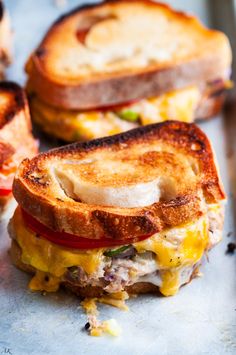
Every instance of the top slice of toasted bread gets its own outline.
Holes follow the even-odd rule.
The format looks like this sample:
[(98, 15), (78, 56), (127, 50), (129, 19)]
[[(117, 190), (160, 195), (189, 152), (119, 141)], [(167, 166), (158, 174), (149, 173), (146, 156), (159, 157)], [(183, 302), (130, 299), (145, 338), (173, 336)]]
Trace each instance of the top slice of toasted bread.
[(13, 194), (20, 205), (32, 216), (55, 231), (63, 231), (87, 238), (106, 238), (122, 239), (155, 233), (169, 227), (192, 221), (198, 218), (204, 213), (205, 203), (215, 203), (225, 198), (220, 181), (209, 141), (203, 132), (195, 124), (167, 121), (169, 122), (139, 128), (117, 135), (82, 143), (77, 143), (40, 154), (31, 160), (27, 159), (23, 161), (16, 174), (13, 186)]
[(18, 166), (23, 159), (27, 157), (31, 157), (37, 153), (37, 148), (38, 146), (31, 133), (31, 124), (27, 99), (23, 89), (18, 85), (12, 82), (1, 82), (0, 85), (0, 164), (1, 174), (5, 171), (10, 171)]
[(159, 95), (167, 91), (202, 82), (210, 81), (228, 76), (231, 60), (231, 51), (227, 37), (221, 32), (207, 29), (194, 17), (184, 13), (176, 11), (165, 5), (147, 0), (114, 0), (99, 4), (80, 7), (62, 17), (54, 23), (35, 52), (31, 56), (26, 67), (29, 77), (29, 88), (36, 93), (43, 100), (52, 105), (68, 109), (84, 109), (104, 105), (110, 105), (135, 99)]

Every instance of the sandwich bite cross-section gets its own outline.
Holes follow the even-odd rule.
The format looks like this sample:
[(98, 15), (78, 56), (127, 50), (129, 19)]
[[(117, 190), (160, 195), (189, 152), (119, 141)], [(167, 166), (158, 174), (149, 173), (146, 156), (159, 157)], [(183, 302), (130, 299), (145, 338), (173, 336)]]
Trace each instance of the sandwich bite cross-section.
[(57, 291), (61, 284), (82, 297), (112, 296), (123, 291), (133, 294), (159, 291), (166, 296), (174, 295), (180, 287), (196, 276), (205, 254), (221, 240), (224, 212), (225, 195), (221, 183), (211, 145), (203, 132), (193, 124), (170, 121), (168, 122), (141, 127), (115, 136), (103, 138), (84, 143), (76, 143), (41, 154), (32, 159), (26, 159), (21, 163), (14, 180), (13, 190), (18, 206), (9, 224), (9, 232), (12, 239), (11, 255), (14, 262), (18, 267), (33, 274), (29, 286), (31, 290)]
[(80, 7), (58, 19), (49, 29), (42, 41), (29, 58), (26, 67), (28, 78), (27, 89), (30, 99), (31, 112), (34, 120), (44, 131), (66, 141), (86, 140), (116, 134), (140, 126), (165, 121), (169, 119), (188, 122), (198, 119), (204, 119), (214, 116), (222, 107), (226, 89), (230, 87), (231, 59), (231, 49), (227, 37), (221, 32), (207, 28), (194, 16), (174, 10), (166, 5), (146, 0), (123, 0), (121, 1), (107, 1), (99, 4)]

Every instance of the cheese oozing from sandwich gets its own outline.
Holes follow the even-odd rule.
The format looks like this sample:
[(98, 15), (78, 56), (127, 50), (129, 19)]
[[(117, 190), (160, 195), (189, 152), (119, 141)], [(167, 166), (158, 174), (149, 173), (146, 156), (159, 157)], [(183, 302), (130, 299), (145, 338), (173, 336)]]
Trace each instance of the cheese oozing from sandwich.
[(35, 96), (31, 97), (31, 109), (33, 118), (47, 133), (52, 134), (66, 141), (74, 141), (79, 139), (86, 140), (115, 134), (143, 125), (165, 121), (170, 119), (187, 122), (192, 122), (194, 119), (194, 113), (200, 101), (201, 96), (200, 91), (196, 86), (190, 86), (185, 88), (171, 91), (159, 96), (146, 99), (142, 99), (130, 105), (119, 108), (113, 108), (106, 110), (95, 109), (90, 111), (65, 110), (53, 107), (45, 103)]
[[(104, 275), (104, 270), (107, 265), (112, 266), (112, 259), (104, 255), (105, 251), (111, 248), (105, 248), (86, 250), (70, 249), (54, 244), (32, 231), (26, 226), (21, 214), (21, 210), (18, 206), (11, 223), (14, 230), (14, 238), (21, 250), (21, 262), (34, 268), (35, 274), (29, 285), (31, 290), (42, 290), (50, 292), (57, 290), (61, 282), (65, 281), (66, 274), (69, 268), (77, 266), (82, 269), (91, 278), (99, 278)], [(209, 227), (207, 215), (206, 215), (191, 223), (170, 229), (154, 235), (142, 241), (133, 244), (139, 258), (148, 253), (153, 256), (155, 262), (154, 273), (151, 274), (152, 277), (158, 274), (159, 286), (162, 294), (167, 296), (174, 295), (182, 284), (188, 282), (191, 275), (186, 279), (181, 281), (181, 275), (183, 270), (191, 268), (191, 271), (197, 265), (208, 248), (210, 243), (209, 238)], [(138, 275), (141, 275), (138, 269), (134, 267), (129, 270), (129, 284), (135, 283), (139, 281)], [(141, 276), (148, 277), (145, 272)]]

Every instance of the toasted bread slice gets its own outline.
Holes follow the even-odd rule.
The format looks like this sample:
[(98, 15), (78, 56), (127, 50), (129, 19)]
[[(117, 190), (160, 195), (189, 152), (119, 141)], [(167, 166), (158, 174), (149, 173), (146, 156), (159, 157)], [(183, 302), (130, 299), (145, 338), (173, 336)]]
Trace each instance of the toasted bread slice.
[[(29, 158), (35, 155), (38, 150), (38, 145), (31, 133), (31, 124), (28, 105), (26, 96), (24, 92), (17, 84), (10, 82), (1, 82), (0, 85), (0, 188), (4, 187), (6, 181), (13, 180), (14, 174), (18, 166), (23, 159), (27, 157)], [(1, 197), (0, 202), (2, 207), (6, 204), (9, 199), (6, 197)]]
[(29, 76), (29, 85), (39, 98), (53, 106), (68, 109), (85, 109), (99, 106), (116, 104), (136, 99), (160, 95), (168, 91), (194, 84), (201, 86), (210, 81), (220, 78), (228, 78), (231, 62), (231, 51), (228, 39), (223, 33), (205, 28), (195, 17), (174, 10), (166, 5), (146, 0), (116, 0), (94, 5), (87, 5), (76, 9), (58, 19), (52, 26), (37, 49), (31, 56), (25, 68)]
[(4, 6), (2, 1), (0, 1), (0, 78), (3, 79), (5, 75), (4, 74), (6, 67), (7, 66), (11, 63), (12, 59), (12, 32), (10, 24), (10, 20), (9, 15), (7, 11)]
[(203, 198), (209, 203), (214, 203), (224, 199), (225, 195), (222, 188), (209, 141), (203, 132), (193, 124), (169, 121), (164, 123), (146, 126), (113, 136), (95, 140), (85, 143), (77, 143), (40, 154), (31, 160), (25, 159), (21, 164), (16, 174), (13, 186), (13, 193), (19, 204), (31, 215), (39, 221), (55, 231), (62, 231), (87, 238), (106, 238), (122, 239), (157, 233), (165, 228), (182, 224), (197, 219), (203, 214), (205, 206), (202, 202)]

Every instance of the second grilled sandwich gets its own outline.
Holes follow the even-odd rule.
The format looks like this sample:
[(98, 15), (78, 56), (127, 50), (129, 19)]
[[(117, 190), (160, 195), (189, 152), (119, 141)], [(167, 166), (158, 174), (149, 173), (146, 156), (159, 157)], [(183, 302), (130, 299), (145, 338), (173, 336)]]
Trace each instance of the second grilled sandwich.
[(190, 122), (196, 119), (202, 119), (210, 117), (217, 113), (221, 108), (231, 69), (231, 51), (228, 39), (223, 33), (205, 28), (195, 17), (176, 11), (165, 5), (146, 0), (123, 0), (121, 1), (107, 1), (101, 4), (80, 7), (62, 17), (54, 23), (27, 63), (26, 70), (28, 74), (28, 91), (33, 119), (48, 133), (67, 141), (85, 140), (118, 133), (143, 125), (164, 121), (170, 119)]

